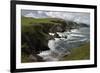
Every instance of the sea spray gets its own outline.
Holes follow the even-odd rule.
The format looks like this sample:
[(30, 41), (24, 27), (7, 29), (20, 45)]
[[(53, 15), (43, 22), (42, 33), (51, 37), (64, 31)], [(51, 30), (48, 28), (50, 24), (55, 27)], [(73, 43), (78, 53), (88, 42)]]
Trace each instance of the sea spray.
[[(38, 55), (42, 57), (44, 57), (42, 58), (46, 61), (57, 61), (62, 58), (62, 57), (66, 55), (70, 55), (71, 53), (71, 49), (74, 48), (78, 47), (83, 44), (89, 41), (89, 28), (82, 28), (78, 29), (74, 29), (70, 31), (72, 32), (66, 32), (60, 33), (62, 32), (57, 32), (57, 34), (62, 38), (56, 38), (49, 40), (48, 45), (48, 47), (51, 49), (47, 51), (43, 51), (39, 54)], [(54, 35), (54, 33), (51, 33), (49, 34)], [(68, 38), (65, 38), (66, 37)]]

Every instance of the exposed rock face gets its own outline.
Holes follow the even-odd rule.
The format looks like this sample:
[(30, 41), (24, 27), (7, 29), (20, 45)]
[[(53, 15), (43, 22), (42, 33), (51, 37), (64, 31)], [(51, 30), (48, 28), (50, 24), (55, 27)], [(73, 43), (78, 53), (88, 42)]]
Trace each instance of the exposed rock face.
[[(52, 35), (49, 35), (50, 29), (52, 33), (53, 32), (61, 31), (59, 30), (58, 29), (54, 31), (52, 28), (53, 27), (55, 26), (53, 26), (51, 27), (50, 25), (48, 29), (45, 29), (42, 23), (42, 26), (41, 24), (39, 25), (40, 24), (33, 26), (29, 27), (31, 28), (26, 27), (27, 31), (26, 32), (22, 32), (22, 44), (25, 44), (26, 42), (27, 48), (25, 47), (23, 47), (22, 51), (29, 53), (37, 54), (41, 51), (45, 50), (49, 50), (48, 45), (48, 40), (54, 37), (50, 36)], [(59, 37), (56, 33), (55, 36), (55, 37)], [(62, 28), (60, 26), (57, 27)]]
[(56, 32), (54, 35), (55, 38), (60, 38), (60, 37)]
[[(70, 29), (72, 28), (72, 25), (76, 25), (76, 23), (72, 22), (73, 23), (68, 22), (67, 24), (64, 20), (58, 20), (58, 19), (54, 21), (54, 18), (53, 21), (51, 21), (47, 23), (43, 22), (45, 23), (41, 22), (43, 23), (35, 23), (31, 22), (30, 24), (24, 25), (22, 24), (21, 30), (22, 30), (21, 34), (22, 52), (24, 52), (28, 54), (38, 54), (42, 51), (47, 50), (49, 50), (48, 43), (49, 39), (53, 39), (55, 37), (59, 37), (60, 38), (57, 34), (56, 32), (62, 32), (66, 31), (66, 27), (68, 31)], [(53, 38), (50, 34), (49, 36), (50, 31), (51, 33), (55, 33), (54, 37)]]
[(29, 60), (33, 62), (40, 62), (44, 61), (43, 58), (35, 54), (34, 55), (32, 54), (30, 55), (29, 56)]

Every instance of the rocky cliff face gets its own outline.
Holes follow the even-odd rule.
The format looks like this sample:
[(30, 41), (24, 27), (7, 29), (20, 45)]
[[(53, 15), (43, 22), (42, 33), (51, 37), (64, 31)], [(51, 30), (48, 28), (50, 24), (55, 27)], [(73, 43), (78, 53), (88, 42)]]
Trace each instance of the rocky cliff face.
[[(22, 45), (21, 48), (22, 52), (26, 53), (27, 54), (38, 54), (42, 51), (45, 50), (49, 50), (48, 43), (49, 39), (53, 39), (54, 38), (50, 35), (49, 34), (50, 32), (53, 33), (59, 32), (70, 31), (70, 30), (78, 27), (78, 24), (75, 22), (70, 21), (66, 21), (62, 19), (55, 18), (39, 19), (30, 18), (22, 17), (22, 21), (21, 24), (22, 22), (21, 31), (21, 42), (22, 40), (21, 45)], [(58, 34), (56, 34), (55, 37), (60, 37), (56, 35)]]

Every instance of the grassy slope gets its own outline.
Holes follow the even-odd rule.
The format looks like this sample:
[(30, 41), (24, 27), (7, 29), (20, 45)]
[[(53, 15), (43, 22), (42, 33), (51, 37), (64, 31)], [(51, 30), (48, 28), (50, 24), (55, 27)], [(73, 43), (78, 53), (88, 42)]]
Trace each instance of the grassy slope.
[[(33, 23), (50, 23), (54, 24), (54, 22), (50, 22), (55, 18), (36, 18), (38, 19), (34, 18), (22, 17), (22, 19), (21, 24), (24, 25), (28, 25), (28, 26), (33, 24), (31, 23), (35, 24)], [(54, 19), (59, 20), (57, 18)]]
[[(41, 28), (43, 28), (41, 25), (41, 23), (49, 23), (50, 25), (57, 24), (53, 22), (50, 22), (54, 19), (50, 18), (37, 18), (39, 19), (25, 17), (21, 17), (21, 22), (22, 26), (21, 24), (22, 28), (22, 33), (27, 33), (27, 32), (32, 35), (33, 39), (35, 37), (39, 37), (37, 38), (43, 40), (45, 35), (46, 37), (47, 35), (41, 31)], [(31, 62), (28, 57), (29, 57), (29, 55), (23, 52), (21, 52), (22, 56), (21, 54), (21, 62), (23, 63), (27, 62)], [(30, 47), (28, 45), (24, 44), (23, 43), (21, 47), (24, 48)], [(41, 34), (37, 34), (37, 31), (41, 32), (39, 33)], [(55, 20), (57, 20), (56, 17)], [(35, 25), (36, 23), (37, 25), (38, 26)], [(36, 26), (33, 26), (34, 25)], [(34, 34), (36, 35), (33, 35)], [(40, 36), (41, 36), (41, 37), (40, 38)], [(43, 36), (43, 37), (42, 38), (42, 36)], [(43, 41), (42, 40), (42, 42), (43, 42)]]
[(21, 55), (21, 62), (23, 63), (30, 62), (29, 57), (30, 56), (22, 52)]
[(72, 49), (72, 53), (70, 55), (66, 56), (63, 57), (63, 60), (85, 60), (90, 58), (90, 43), (88, 43), (84, 44), (84, 45), (77, 48)]
[[(35, 32), (37, 30), (40, 31), (40, 29), (44, 28), (44, 26), (47, 27), (45, 29), (48, 29), (48, 26), (52, 26), (52, 25), (58, 25), (58, 23), (55, 22), (52, 22), (54, 19), (55, 21), (59, 20), (60, 22), (62, 19), (57, 19), (57, 18), (30, 18), (30, 17), (21, 17), (21, 26), (22, 26), (22, 32), (31, 31)], [(42, 25), (42, 23), (44, 24)], [(43, 26), (43, 25), (45, 25)], [(34, 31), (35, 30), (35, 31)]]
[[(62, 59), (62, 61), (71, 60), (85, 60), (90, 58), (90, 43), (86, 43), (86, 44), (77, 48), (75, 48), (73, 49), (71, 54), (67, 56), (64, 56)], [(32, 61), (29, 61), (28, 57), (29, 56), (23, 53), (22, 54), (22, 58), (21, 59), (23, 60), (21, 60), (23, 63), (30, 62)]]
[[(62, 59), (65, 60), (78, 60), (89, 59), (90, 55), (90, 47), (89, 43), (86, 44), (78, 48), (73, 49), (71, 55), (66, 56)], [(31, 18), (22, 17), (22, 21), (21, 22), (22, 26), (26, 26), (25, 29), (24, 31), (32, 31), (29, 33), (33, 33), (34, 31), (33, 27), (31, 27), (31, 25), (33, 25), (35, 23), (48, 23), (54, 24), (56, 23), (50, 21), (54, 19), (50, 18), (44, 18), (40, 19), (42, 18), (37, 19)], [(28, 58), (28, 54), (26, 57), (25, 54), (22, 54), (22, 62), (29, 62), (27, 58)], [(29, 29), (27, 26), (30, 26)], [(40, 29), (40, 28), (39, 27), (39, 29)], [(23, 46), (23, 45), (22, 44), (22, 46)]]

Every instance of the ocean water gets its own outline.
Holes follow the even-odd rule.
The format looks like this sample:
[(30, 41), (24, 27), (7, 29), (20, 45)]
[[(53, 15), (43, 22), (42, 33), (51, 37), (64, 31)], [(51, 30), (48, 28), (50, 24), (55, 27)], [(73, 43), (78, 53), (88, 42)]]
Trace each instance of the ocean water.
[[(50, 40), (49, 39), (48, 46), (50, 49), (51, 50), (43, 51), (39, 54), (38, 55), (42, 57), (44, 57), (42, 58), (46, 61), (58, 61), (59, 59), (65, 55), (71, 54), (71, 49), (74, 48), (78, 47), (83, 44), (90, 41), (90, 31), (89, 27), (83, 27), (85, 28), (74, 29), (69, 32), (65, 32), (61, 33), (62, 32), (57, 32), (57, 34), (62, 38), (55, 38)], [(55, 33), (51, 33), (49, 34), (53, 34)], [(68, 38), (65, 38), (66, 37)]]

